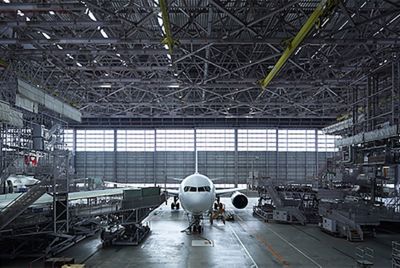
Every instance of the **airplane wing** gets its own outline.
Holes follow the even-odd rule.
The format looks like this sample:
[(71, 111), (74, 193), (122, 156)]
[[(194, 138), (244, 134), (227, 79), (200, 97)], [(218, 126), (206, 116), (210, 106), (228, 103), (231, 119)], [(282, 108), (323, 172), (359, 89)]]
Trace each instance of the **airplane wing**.
[(123, 183), (108, 181), (104, 181), (105, 186), (106, 185), (110, 185), (115, 186), (119, 188), (132, 187), (136, 188), (133, 183)]
[(169, 196), (177, 196), (178, 198), (179, 194), (179, 190), (177, 189), (167, 189), (166, 191)]
[(177, 181), (183, 181), (183, 179), (179, 178), (169, 178), (169, 179)]
[(246, 190), (246, 188), (231, 188), (227, 189), (217, 189), (215, 190), (217, 198), (219, 196), (220, 196), (232, 193), (238, 191)]
[(214, 182), (215, 181), (221, 180), (225, 178), (220, 177), (222, 178), (214, 178), (210, 179), (212, 178), (209, 179)]

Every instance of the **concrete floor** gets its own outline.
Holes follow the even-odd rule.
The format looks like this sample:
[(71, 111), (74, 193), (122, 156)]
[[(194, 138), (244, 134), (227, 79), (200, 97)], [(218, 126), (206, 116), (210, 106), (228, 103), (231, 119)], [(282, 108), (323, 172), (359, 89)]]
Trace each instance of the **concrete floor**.
[[(236, 221), (223, 224), (215, 221), (212, 227), (208, 221), (204, 221), (204, 232), (200, 235), (190, 235), (180, 231), (186, 228), (188, 224), (187, 219), (183, 211), (171, 211), (169, 206), (163, 205), (152, 213), (147, 220), (152, 231), (146, 240), (137, 247), (133, 246), (102, 248), (100, 240), (96, 237), (88, 239), (66, 251), (61, 255), (75, 258), (76, 263), (85, 263), (87, 267), (110, 267), (114, 268), (131, 267), (290, 267), (355, 267), (355, 247), (360, 246), (367, 246), (375, 250), (374, 267), (391, 267), (391, 240), (400, 240), (400, 234), (380, 234), (375, 238), (370, 238), (363, 242), (357, 243), (351, 243), (342, 238), (336, 238), (322, 232), (315, 226), (304, 226), (270, 223), (266, 223), (252, 216), (252, 205), (256, 202), (257, 198), (251, 198), (247, 209), (241, 210), (233, 210), (229, 199), (222, 199), (226, 204), (228, 210), (232, 209), (236, 215)], [(207, 244), (208, 239), (213, 242), (213, 246), (193, 246), (192, 243)]]

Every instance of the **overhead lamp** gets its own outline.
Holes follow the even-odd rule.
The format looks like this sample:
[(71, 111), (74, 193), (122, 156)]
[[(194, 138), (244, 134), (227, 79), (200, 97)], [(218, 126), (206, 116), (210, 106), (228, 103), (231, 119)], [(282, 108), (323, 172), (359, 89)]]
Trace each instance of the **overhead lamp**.
[(100, 32), (104, 38), (109, 38), (107, 34), (104, 29), (101, 29)]
[(327, 23), (329, 22), (330, 18), (327, 18), (323, 23), (321, 27), (322, 28), (324, 28)]
[(398, 15), (391, 20), (389, 21), (388, 25), (392, 23), (400, 17), (400, 14)]
[(94, 15), (88, 7), (85, 12), (85, 14), (87, 14), (92, 21), (97, 21), (96, 17)]
[(110, 84), (102, 84), (98, 87), (103, 88), (110, 88), (113, 86)]
[(299, 47), (295, 53), (296, 56), (300, 51), (301, 51), (302, 47)]
[(340, 31), (341, 30), (344, 28), (344, 25), (345, 27), (348, 22), (348, 20), (346, 20), (339, 28), (338, 30)]
[(360, 7), (360, 9), (364, 7), (367, 3), (367, 1), (365, 1)]
[(51, 10), (49, 12), (50, 15), (55, 15), (55, 12)]
[(178, 88), (181, 86), (178, 84), (171, 84), (166, 87), (173, 88)]
[(158, 23), (161, 28), (162, 28), (162, 31), (165, 35), (165, 29), (163, 25), (162, 15), (161, 12), (159, 12), (157, 18)]
[(52, 38), (47, 34), (48, 33), (43, 32), (41, 32), (44, 37), (48, 40)]

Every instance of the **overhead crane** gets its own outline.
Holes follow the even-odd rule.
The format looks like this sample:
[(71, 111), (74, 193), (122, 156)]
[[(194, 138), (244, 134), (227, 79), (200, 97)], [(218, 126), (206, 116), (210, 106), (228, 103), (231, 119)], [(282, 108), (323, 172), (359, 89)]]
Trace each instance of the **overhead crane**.
[(320, 27), (322, 20), (330, 15), (333, 11), (335, 7), (339, 4), (340, 0), (322, 0), (313, 12), (297, 34), (293, 39), (289, 41), (287, 47), (275, 65), (264, 79), (263, 78), (260, 82), (262, 89), (261, 95), (272, 80), (279, 72), (290, 57), (293, 53), (299, 47), (302, 42), (308, 35), (311, 31), (314, 26)]

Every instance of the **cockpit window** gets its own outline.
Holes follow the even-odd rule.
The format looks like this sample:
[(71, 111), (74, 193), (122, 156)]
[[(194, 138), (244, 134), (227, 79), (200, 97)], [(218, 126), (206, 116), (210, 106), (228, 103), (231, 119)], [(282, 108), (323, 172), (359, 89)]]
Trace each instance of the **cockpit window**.
[(205, 186), (203, 187), (198, 187), (198, 191), (201, 192), (210, 192), (210, 187), (209, 186)]
[(184, 188), (184, 192), (189, 192), (187, 191), (192, 192), (196, 192), (196, 190), (197, 192), (196, 187), (185, 186)]
[(198, 192), (196, 191), (201, 192), (210, 192), (211, 189), (210, 186), (205, 186), (196, 188), (196, 187), (185, 186), (184, 188), (184, 192)]

